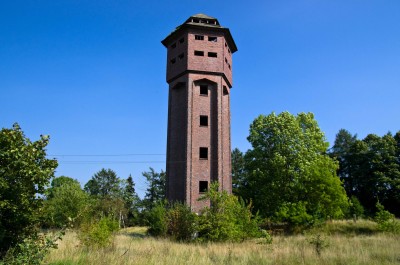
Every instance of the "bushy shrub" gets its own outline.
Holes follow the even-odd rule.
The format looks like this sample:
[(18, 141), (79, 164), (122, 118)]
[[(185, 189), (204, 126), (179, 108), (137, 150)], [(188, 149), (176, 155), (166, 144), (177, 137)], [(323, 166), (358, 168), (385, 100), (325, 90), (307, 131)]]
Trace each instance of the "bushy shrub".
[(108, 246), (112, 242), (112, 238), (115, 232), (119, 230), (119, 225), (117, 221), (109, 217), (103, 217), (98, 220), (93, 221), (93, 220), (85, 222), (81, 225), (80, 230), (78, 236), (82, 244), (88, 247), (95, 247), (95, 248)]
[(64, 230), (63, 230), (55, 234), (54, 236), (50, 235), (46, 236), (36, 234), (26, 238), (24, 240), (8, 250), (4, 258), (0, 263), (0, 265), (27, 265), (25, 264), (33, 265), (37, 265), (41, 264), (44, 258), (49, 252), (52, 248), (57, 248), (56, 241), (61, 239), (64, 234)]
[(198, 240), (203, 241), (242, 241), (247, 238), (261, 236), (257, 221), (259, 219), (253, 217), (251, 211), (251, 204), (246, 207), (243, 201), (239, 201), (237, 197), (230, 195), (225, 191), (219, 192), (217, 183), (213, 183), (209, 191), (205, 195), (203, 199), (210, 199), (210, 207), (205, 207), (199, 217), (199, 223)]
[(364, 208), (360, 202), (357, 197), (353, 196), (352, 195), (349, 201), (349, 216), (347, 217), (354, 218), (362, 218), (364, 215)]
[(191, 211), (190, 207), (181, 203), (175, 203), (167, 210), (167, 223), (168, 229), (167, 233), (174, 239), (180, 241), (187, 241), (192, 239), (196, 231), (196, 214)]
[(166, 206), (162, 203), (160, 203), (155, 206), (147, 213), (146, 220), (147, 225), (149, 226), (148, 233), (150, 235), (158, 237), (165, 237), (167, 234), (168, 228), (167, 215), (167, 211)]
[(394, 214), (390, 213), (389, 211), (385, 210), (383, 205), (378, 202), (376, 205), (377, 210), (378, 210), (375, 216), (375, 220), (378, 224), (379, 231), (380, 230), (386, 232), (398, 234), (400, 233), (400, 221), (396, 220)]

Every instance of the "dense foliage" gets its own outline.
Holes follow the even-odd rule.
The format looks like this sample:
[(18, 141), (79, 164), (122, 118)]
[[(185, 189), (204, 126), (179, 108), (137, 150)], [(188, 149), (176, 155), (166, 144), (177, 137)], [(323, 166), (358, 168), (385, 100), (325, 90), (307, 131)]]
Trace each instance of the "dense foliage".
[[(248, 140), (253, 147), (244, 156), (244, 167), (232, 166), (236, 170), (234, 174), (237, 185), (238, 194), (244, 198), (253, 201), (255, 209), (259, 211), (262, 216), (281, 222), (286, 222), (296, 225), (312, 224), (316, 221), (330, 218), (338, 218), (343, 217), (348, 205), (346, 194), (336, 173), (339, 164), (327, 155), (328, 144), (312, 113), (301, 113), (296, 116), (286, 112), (277, 115), (273, 113), (267, 116), (261, 115), (251, 124)], [(236, 177), (237, 171), (241, 176)]]
[(58, 164), (56, 160), (46, 159), (46, 147), (49, 142), (49, 137), (42, 135), (39, 140), (32, 142), (25, 136), (18, 124), (14, 124), (12, 129), (3, 128), (0, 132), (0, 257), (1, 259), (9, 248), (19, 243), (23, 242), (25, 238), (36, 235), (34, 228), (38, 222), (42, 209), (42, 198), (45, 191), (45, 187), (49, 184), (50, 179), (54, 176), (54, 171)]
[(150, 171), (141, 173), (146, 179), (148, 187), (146, 191), (145, 196), (142, 202), (142, 206), (146, 209), (148, 210), (159, 203), (164, 201), (167, 198), (165, 197), (166, 191), (166, 175), (164, 171), (159, 172), (161, 173), (156, 172), (153, 168), (150, 168)]
[(83, 191), (78, 181), (65, 176), (61, 176), (53, 179), (50, 187), (47, 191), (48, 196), (45, 202), (45, 208), (43, 217), (45, 226), (61, 228), (66, 225), (79, 225), (86, 209), (90, 206), (89, 201), (88, 194)]
[(159, 203), (152, 208), (147, 216), (147, 223), (149, 227), (149, 234), (155, 236), (168, 237), (175, 240), (184, 241), (194, 240), (203, 242), (214, 241), (242, 241), (248, 238), (265, 236), (258, 227), (258, 217), (253, 215), (251, 211), (252, 204), (247, 205), (237, 197), (229, 194), (225, 191), (218, 191), (218, 183), (213, 183), (208, 191), (201, 200), (210, 200), (210, 207), (205, 208), (197, 215), (191, 211), (189, 207), (183, 204), (177, 203), (170, 205), (166, 205)]
[(202, 199), (210, 201), (210, 207), (205, 207), (199, 216), (199, 239), (202, 241), (242, 241), (247, 238), (258, 237), (262, 235), (258, 225), (258, 216), (253, 216), (252, 211), (252, 204), (250, 203), (246, 206), (244, 202), (237, 197), (229, 194), (225, 191), (218, 191), (218, 183), (213, 183), (208, 191)]
[(400, 131), (394, 136), (390, 133), (380, 137), (374, 134), (369, 134), (362, 140), (358, 140), (356, 135), (353, 135), (346, 130), (342, 129), (338, 132), (333, 148), (331, 150), (331, 156), (335, 158), (339, 161), (339, 167), (338, 174), (343, 182), (347, 193), (349, 197), (356, 197), (371, 217), (377, 209), (375, 204), (379, 201), (386, 209), (400, 217)]

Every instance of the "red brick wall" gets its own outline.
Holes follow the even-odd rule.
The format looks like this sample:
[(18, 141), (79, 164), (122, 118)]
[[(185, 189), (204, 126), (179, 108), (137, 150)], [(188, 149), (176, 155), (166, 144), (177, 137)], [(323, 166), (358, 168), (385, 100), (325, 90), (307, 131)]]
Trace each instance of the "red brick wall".
[[(232, 82), (232, 75), (228, 65), (232, 65), (231, 57), (222, 32), (191, 29), (174, 38), (168, 48), (167, 65), (167, 80), (169, 84), (168, 136), (167, 143), (167, 199), (183, 201), (190, 205), (193, 211), (199, 212), (205, 206), (209, 205), (209, 201), (197, 201), (202, 195), (199, 191), (199, 181), (208, 181), (209, 186), (212, 181), (218, 181), (221, 189), (231, 192), (232, 188), (231, 174), (230, 113), (230, 89)], [(199, 147), (208, 147), (208, 159), (199, 159)], [(200, 126), (200, 115), (208, 115), (208, 126)], [(200, 85), (208, 85), (208, 96), (200, 95)], [(194, 50), (204, 51), (204, 56), (194, 56)], [(217, 53), (217, 58), (207, 56), (209, 51)], [(212, 42), (208, 40), (208, 36), (217, 37), (217, 42)], [(194, 35), (203, 35), (205, 40), (196, 40)], [(183, 53), (185, 59), (178, 61), (178, 56)], [(175, 64), (170, 63), (172, 58), (176, 58)], [(179, 42), (180, 38), (184, 38), (184, 43)], [(175, 48), (170, 47), (175, 44)]]

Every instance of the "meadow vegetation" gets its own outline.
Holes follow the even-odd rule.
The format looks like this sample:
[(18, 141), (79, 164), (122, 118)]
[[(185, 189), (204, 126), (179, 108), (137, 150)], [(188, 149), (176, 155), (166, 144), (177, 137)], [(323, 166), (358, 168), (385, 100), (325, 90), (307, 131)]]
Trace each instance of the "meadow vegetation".
[[(45, 264), (57, 265), (66, 264), (105, 264), (109, 265), (118, 264), (291, 264), (367, 264), (398, 264), (400, 260), (400, 239), (399, 235), (380, 232), (378, 228), (378, 224), (372, 221), (360, 220), (356, 222), (350, 221), (335, 221), (329, 222), (300, 234), (290, 235), (274, 235), (272, 244), (260, 244), (259, 239), (250, 239), (243, 242), (231, 243), (224, 242), (192, 243), (182, 243), (164, 238), (156, 238), (147, 236), (146, 227), (135, 227), (123, 229), (117, 233), (111, 245), (105, 248), (89, 248), (79, 243), (76, 232), (70, 230), (59, 244), (58, 249), (53, 250), (45, 259)], [(315, 246), (311, 242), (317, 234), (327, 244), (318, 256)]]

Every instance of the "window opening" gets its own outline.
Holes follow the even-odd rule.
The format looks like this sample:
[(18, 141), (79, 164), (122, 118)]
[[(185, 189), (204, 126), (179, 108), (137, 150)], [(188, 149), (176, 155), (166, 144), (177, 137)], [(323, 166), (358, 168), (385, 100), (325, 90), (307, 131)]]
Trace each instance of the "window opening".
[(204, 56), (204, 51), (194, 51), (194, 55), (197, 56)]
[(183, 53), (178, 56), (179, 60), (182, 60), (184, 57), (184, 53)]
[(185, 42), (184, 41), (184, 38), (182, 38), (178, 41), (181, 43)]
[(217, 57), (217, 53), (213, 52), (208, 52), (208, 57), (212, 57), (216, 58)]
[(208, 126), (208, 116), (204, 115), (200, 115), (200, 126)]
[(209, 36), (208, 39), (208, 41), (215, 42), (217, 42), (217, 37), (215, 37)]
[(229, 94), (228, 88), (225, 86), (223, 86), (223, 95), (225, 96)]
[(199, 150), (199, 158), (202, 159), (206, 159), (204, 160), (208, 159), (208, 148), (206, 147), (200, 147)]
[(172, 50), (173, 49), (176, 48), (176, 43), (175, 43), (171, 45)]
[(208, 86), (206, 85), (200, 85), (200, 95), (204, 95), (207, 96), (208, 94)]
[(174, 58), (169, 61), (173, 64), (175, 64), (176, 60), (176, 58)]
[(195, 35), (195, 40), (204, 40), (204, 36), (202, 35)]
[(207, 192), (208, 188), (208, 181), (199, 181), (199, 193), (203, 193)]

